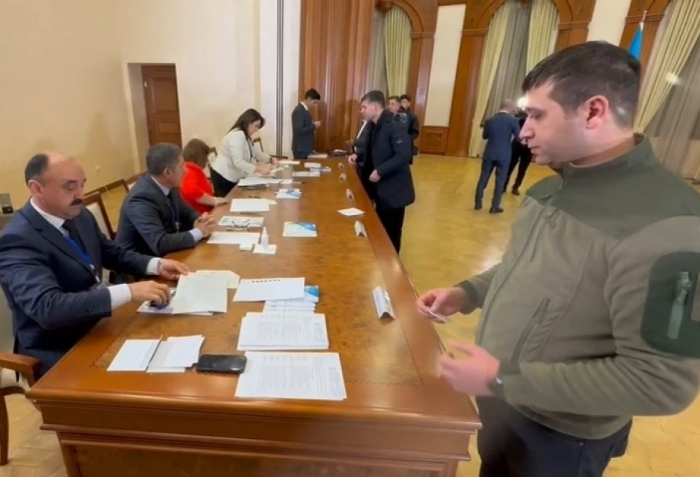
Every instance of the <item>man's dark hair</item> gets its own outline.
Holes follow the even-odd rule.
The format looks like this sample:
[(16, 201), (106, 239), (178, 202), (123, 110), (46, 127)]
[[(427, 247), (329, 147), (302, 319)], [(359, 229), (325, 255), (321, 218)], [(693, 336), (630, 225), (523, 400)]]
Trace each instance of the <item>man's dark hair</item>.
[(49, 162), (49, 156), (43, 153), (39, 153), (34, 155), (28, 162), (25, 168), (25, 182), (27, 185), (30, 180), (38, 180), (45, 172), (48, 168)]
[(389, 101), (394, 100), (398, 102), (402, 101), (400, 97), (396, 95), (391, 95), (393, 96), (388, 96), (390, 97), (386, 100)]
[(236, 129), (241, 129), (243, 132), (246, 138), (250, 139), (248, 133), (248, 126), (253, 123), (260, 120), (260, 128), (264, 127), (265, 123), (264, 117), (256, 110), (252, 108), (249, 108), (240, 116), (232, 126), (229, 131)]
[(361, 102), (374, 103), (380, 105), (383, 109), (386, 103), (385, 101), (385, 97), (384, 93), (378, 90), (372, 90), (364, 95), (361, 100)]
[(178, 163), (179, 159), (182, 155), (182, 151), (180, 147), (174, 144), (168, 143), (159, 143), (148, 149), (146, 160), (146, 164), (148, 173), (153, 176), (160, 176), (168, 169), (174, 170)]
[(305, 99), (312, 100), (319, 100), (322, 98), (317, 90), (312, 88), (305, 92)]
[(400, 100), (406, 100), (410, 102), (411, 102), (411, 96), (407, 94), (403, 94), (400, 96)]
[(604, 41), (594, 41), (571, 46), (553, 54), (541, 61), (527, 75), (521, 87), (526, 92), (551, 82), (553, 88), (549, 96), (568, 113), (575, 111), (580, 105), (593, 96), (599, 95), (607, 98), (614, 118), (619, 125), (624, 127), (633, 125), (639, 97), (641, 79), (641, 64), (632, 55), (623, 49)]

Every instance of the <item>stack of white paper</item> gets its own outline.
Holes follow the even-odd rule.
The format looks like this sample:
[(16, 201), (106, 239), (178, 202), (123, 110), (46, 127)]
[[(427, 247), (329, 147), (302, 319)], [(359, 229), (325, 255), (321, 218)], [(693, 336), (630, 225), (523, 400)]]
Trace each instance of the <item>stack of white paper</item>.
[(282, 159), (277, 161), (281, 165), (299, 165), (301, 161), (297, 160)]
[(234, 232), (214, 231), (209, 238), (208, 244), (225, 245), (257, 244), (261, 233), (253, 232)]
[(257, 217), (235, 216), (223, 216), (218, 223), (219, 226), (227, 227), (240, 228), (255, 228), (262, 227), (264, 223), (264, 217)]
[(239, 180), (238, 186), (245, 187), (265, 185), (274, 184), (278, 184), (281, 180), (281, 179), (265, 177), (255, 176), (249, 176), (251, 177), (246, 177)]
[(230, 204), (230, 211), (240, 213), (263, 212), (268, 212), (269, 210), (270, 203), (268, 199), (233, 199)]
[(284, 222), (283, 237), (317, 237), (317, 228), (315, 223), (309, 222)]
[(262, 313), (287, 312), (308, 312), (313, 313), (319, 300), (319, 286), (305, 286), (305, 294), (303, 298), (286, 300), (267, 300)]
[(281, 189), (276, 192), (276, 199), (300, 199), (302, 194), (299, 189)]
[(204, 340), (204, 336), (198, 335), (197, 336), (171, 337), (165, 341), (161, 342), (150, 363), (146, 371), (150, 373), (182, 373), (188, 368), (192, 366), (198, 361), (200, 350)]
[(247, 360), (245, 372), (239, 378), (236, 391), (236, 397), (249, 398), (297, 399), (322, 400), (330, 400), (339, 401), (347, 398), (339, 355), (335, 353), (308, 352), (298, 353), (248, 351), (246, 354)]
[(314, 162), (305, 162), (304, 166), (307, 168), (312, 169), (321, 168), (322, 166), (322, 164)]
[(172, 300), (173, 314), (188, 314), (206, 312), (218, 312), (225, 313), (227, 310), (227, 296), (228, 280), (223, 280), (219, 274), (203, 273), (193, 273), (179, 277), (176, 294)]
[(293, 178), (294, 177), (320, 177), (320, 171), (316, 170), (310, 170), (308, 171), (296, 171), (292, 173)]
[(238, 344), (238, 349), (242, 351), (263, 350), (325, 350), (329, 347), (325, 316), (321, 314), (303, 313), (249, 313), (242, 319)]
[(258, 279), (242, 279), (239, 284), (238, 289), (232, 301), (241, 302), (254, 302), (270, 300), (285, 300), (301, 298), (305, 297), (305, 279), (303, 278), (280, 278)]
[(107, 370), (112, 371), (144, 371), (156, 373), (170, 373), (183, 372), (198, 361), (200, 350), (204, 340), (204, 336), (198, 335), (197, 336), (171, 337), (164, 341), (160, 339), (136, 339), (126, 340), (113, 360)]

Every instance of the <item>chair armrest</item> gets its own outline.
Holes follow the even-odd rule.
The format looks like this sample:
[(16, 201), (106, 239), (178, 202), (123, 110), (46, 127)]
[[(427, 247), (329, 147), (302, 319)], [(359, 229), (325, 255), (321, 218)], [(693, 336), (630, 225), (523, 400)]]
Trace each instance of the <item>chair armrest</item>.
[(40, 364), (40, 360), (26, 356), (10, 353), (0, 352), (0, 368), (8, 369), (19, 373), (26, 379), (28, 384), (32, 387), (36, 382)]

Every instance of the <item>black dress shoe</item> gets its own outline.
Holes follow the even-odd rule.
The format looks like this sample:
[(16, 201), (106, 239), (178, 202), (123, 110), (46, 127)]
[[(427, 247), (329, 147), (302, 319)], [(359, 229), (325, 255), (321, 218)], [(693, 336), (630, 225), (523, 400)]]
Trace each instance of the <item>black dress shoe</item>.
[(476, 204), (478, 205), (475, 205), (474, 209), (476, 210), (480, 210), (484, 207), (480, 204)]
[(505, 210), (499, 207), (500, 208), (491, 208), (489, 212), (489, 213), (494, 214), (503, 213), (504, 211)]
[(518, 189), (517, 188), (513, 188), (515, 189), (512, 189), (512, 194), (518, 196), (520, 195), (520, 193)]

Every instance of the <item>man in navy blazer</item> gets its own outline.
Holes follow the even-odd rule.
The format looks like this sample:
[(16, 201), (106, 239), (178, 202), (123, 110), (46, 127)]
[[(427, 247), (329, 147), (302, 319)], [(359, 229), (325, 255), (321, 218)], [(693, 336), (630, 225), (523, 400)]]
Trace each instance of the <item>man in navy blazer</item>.
[[(412, 144), (405, 125), (395, 119), (393, 114), (385, 108), (385, 95), (380, 91), (370, 91), (361, 100), (360, 112), (364, 120), (373, 123), (369, 141), (364, 150), (365, 158), (359, 173), (361, 178), (366, 177), (374, 193), (369, 195), (374, 199), (377, 214), (398, 254), (400, 252), (404, 219), (406, 207), (415, 201), (415, 192), (410, 165), (412, 157)], [(348, 159), (357, 164), (357, 155), (353, 153)]]
[(500, 112), (486, 120), (483, 130), (483, 137), (487, 142), (483, 156), (481, 172), (475, 195), (475, 210), (481, 210), (482, 206), (484, 191), (494, 169), (496, 169), (496, 179), (490, 213), (502, 213), (503, 210), (500, 205), (511, 159), (512, 149), (511, 145), (514, 138), (518, 138), (520, 134), (520, 127), (518, 121), (514, 116), (516, 109), (515, 105), (511, 100), (507, 100), (502, 103)]
[(306, 159), (312, 154), (315, 149), (315, 132), (321, 125), (321, 121), (314, 121), (309, 109), (320, 101), (321, 97), (317, 90), (311, 89), (305, 93), (304, 100), (299, 103), (294, 109), (292, 113), (292, 151), (294, 159)]
[(112, 314), (112, 310), (131, 301), (166, 303), (170, 300), (169, 286), (151, 281), (109, 286), (101, 282), (104, 268), (137, 275), (156, 275), (173, 281), (188, 270), (182, 263), (137, 254), (121, 248), (102, 234), (93, 215), (82, 207), (85, 173), (73, 158), (57, 153), (40, 153), (31, 158), (25, 169), (25, 178), (32, 198), (16, 213), (0, 234), (0, 282), (12, 313), (16, 352), (36, 358), (41, 361), (40, 374), (44, 374), (88, 332), (99, 320)]
[(116, 238), (116, 242), (126, 249), (145, 254), (162, 257), (173, 252), (194, 247), (202, 239), (209, 236), (216, 226), (214, 220), (206, 213), (201, 215), (185, 202), (181, 196), (179, 188), (186, 172), (182, 151), (177, 145), (166, 143), (153, 145), (148, 151), (146, 161), (148, 173), (142, 176), (131, 189), (123, 201)]

